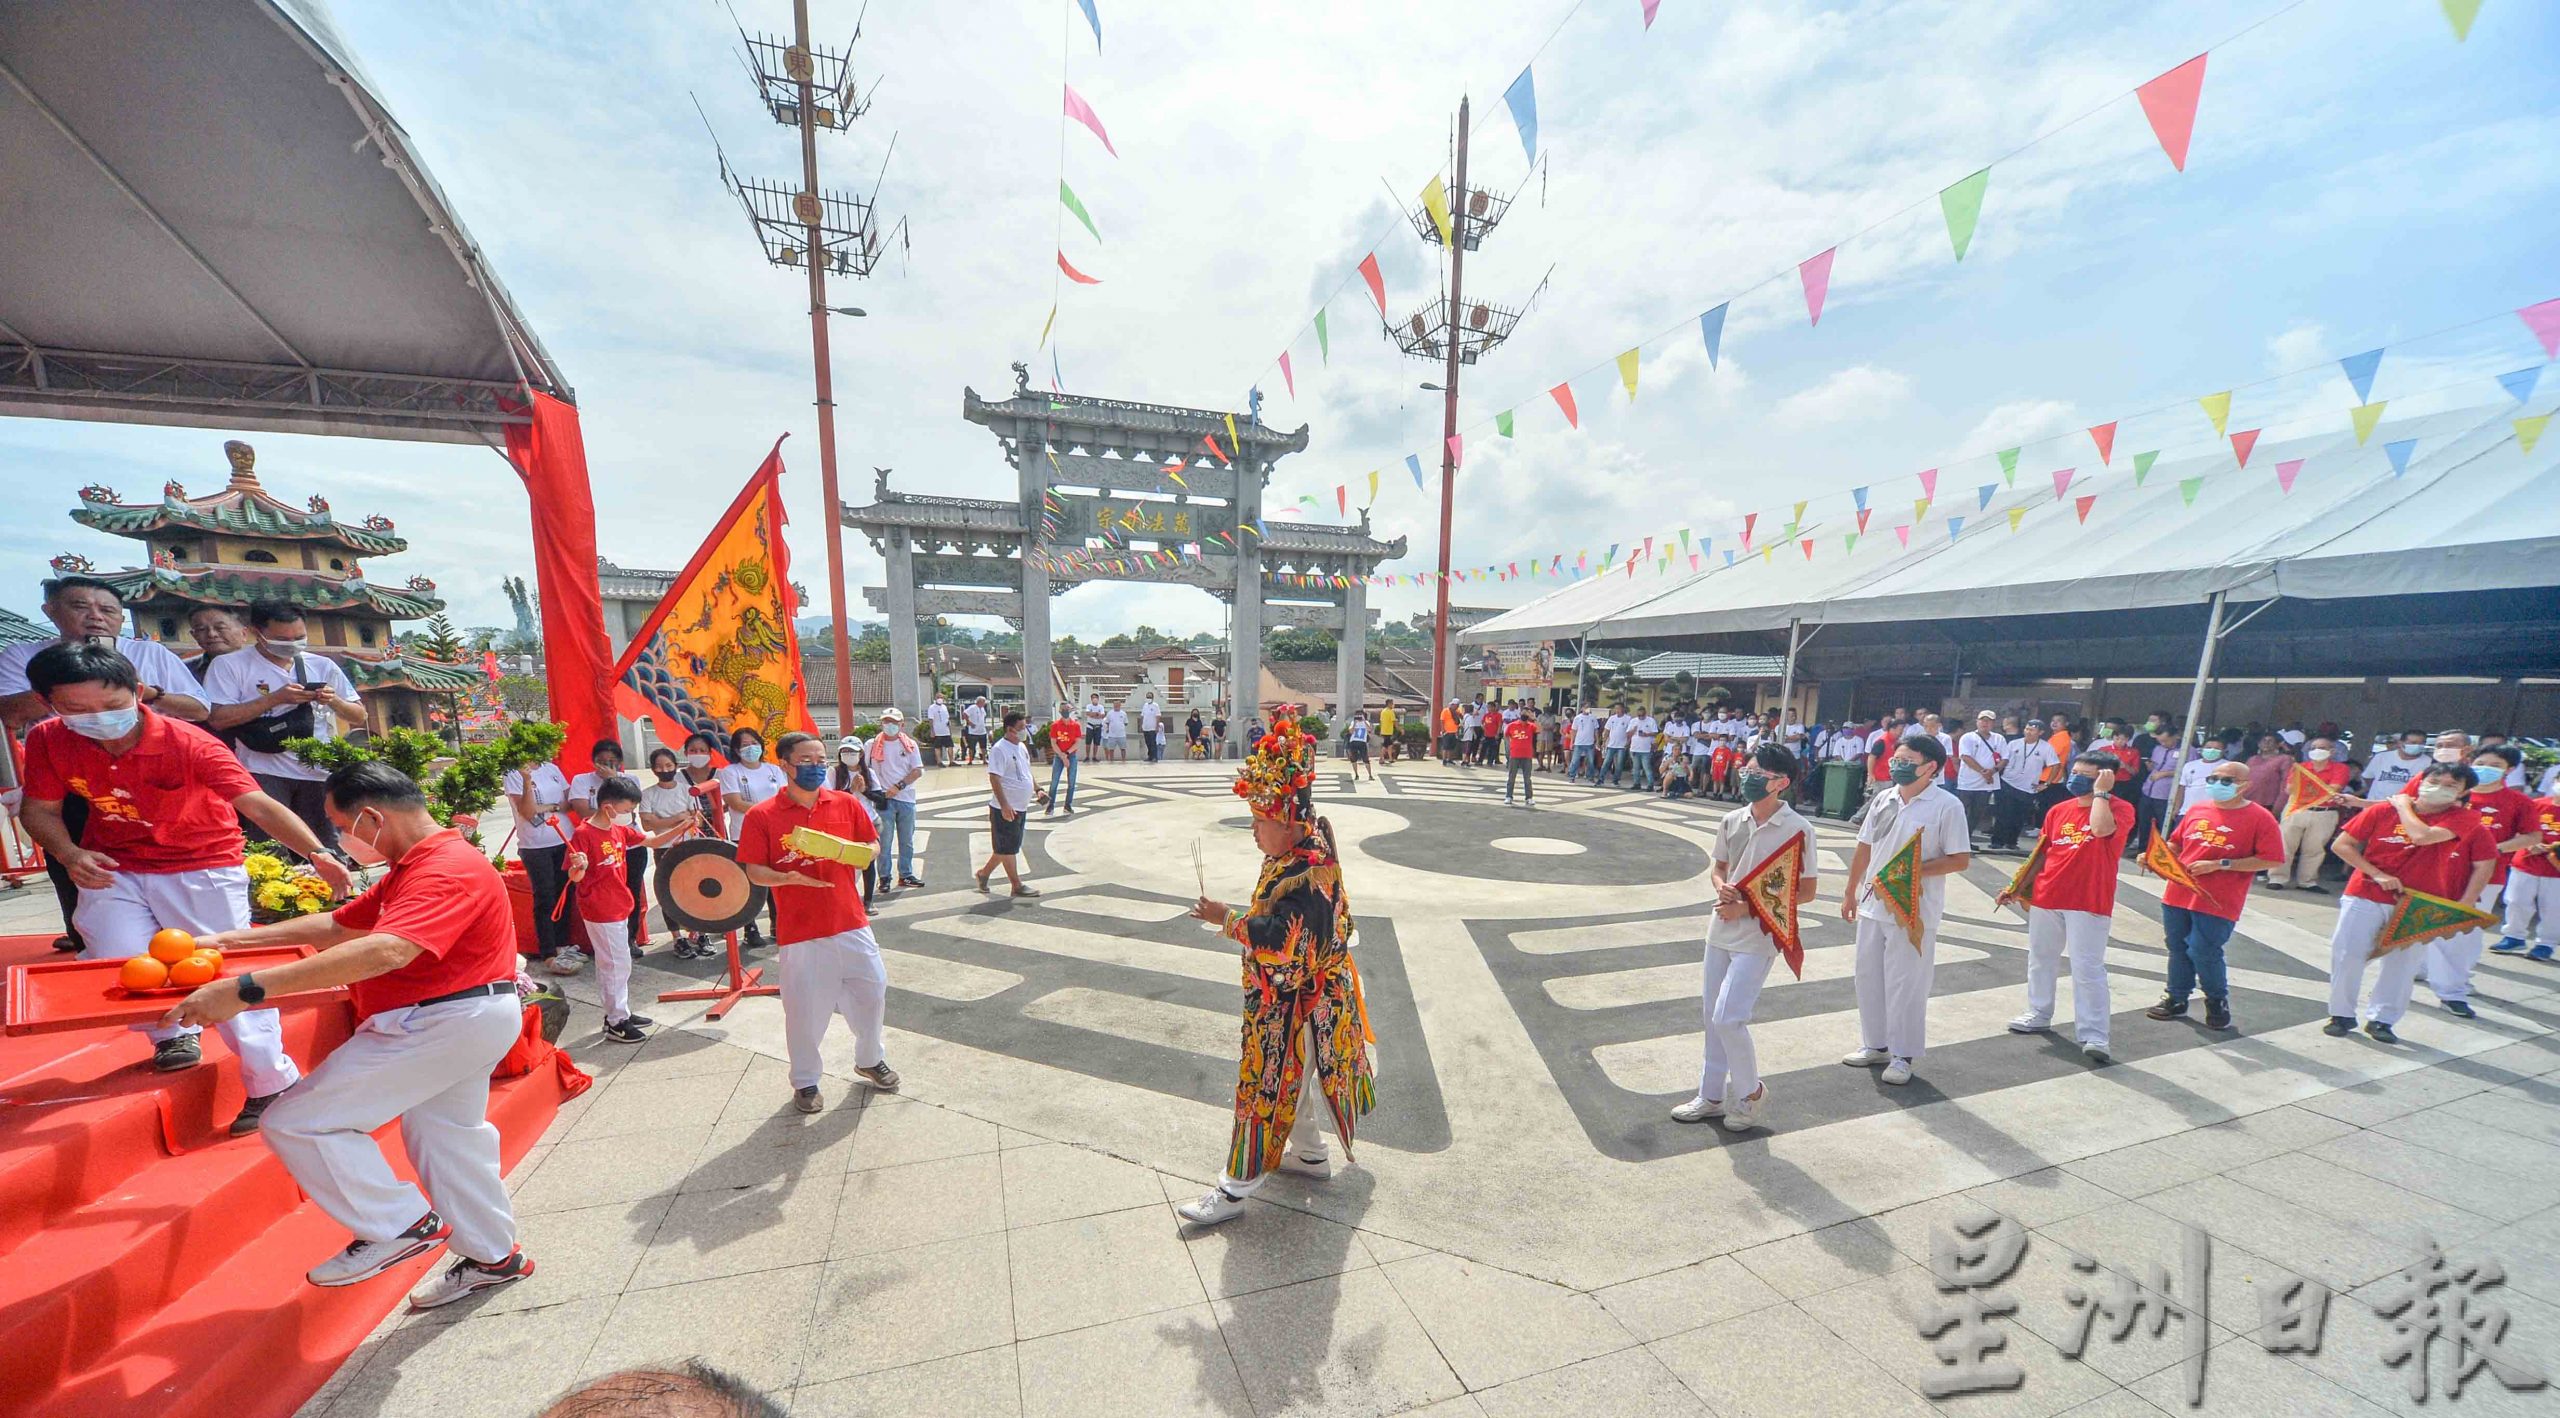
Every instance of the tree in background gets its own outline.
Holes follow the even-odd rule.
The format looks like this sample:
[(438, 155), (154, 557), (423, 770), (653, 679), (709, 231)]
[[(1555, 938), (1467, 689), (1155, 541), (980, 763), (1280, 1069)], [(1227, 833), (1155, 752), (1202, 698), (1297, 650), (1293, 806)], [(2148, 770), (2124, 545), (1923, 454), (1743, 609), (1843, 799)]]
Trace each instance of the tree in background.
[(464, 657), (465, 647), (446, 614), (440, 611), (430, 617), (425, 628), (405, 643), (430, 658), (447, 663), (457, 663)]
[(509, 674), (499, 677), (495, 686), (501, 705), (510, 717), (520, 720), (542, 719), (548, 713), (547, 685), (540, 677), (520, 674)]
[(1338, 654), (1338, 640), (1330, 632), (1312, 629), (1292, 628), (1267, 632), (1263, 639), (1263, 653), (1266, 658), (1283, 661), (1331, 659)]

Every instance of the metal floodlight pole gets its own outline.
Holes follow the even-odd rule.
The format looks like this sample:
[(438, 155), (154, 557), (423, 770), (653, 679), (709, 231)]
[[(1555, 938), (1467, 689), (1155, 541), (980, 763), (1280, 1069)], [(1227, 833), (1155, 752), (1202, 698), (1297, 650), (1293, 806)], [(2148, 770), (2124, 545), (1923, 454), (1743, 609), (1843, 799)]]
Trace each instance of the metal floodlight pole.
[(1466, 224), (1468, 219), (1467, 180), (1469, 102), (1462, 94), (1456, 135), (1455, 186), (1451, 196), (1450, 276), (1446, 303), (1447, 371), (1444, 395), (1444, 436), (1442, 444), (1438, 558), (1434, 616), (1433, 695), (1429, 711), (1435, 720), (1448, 700), (1449, 612), (1449, 581), (1454, 492), (1455, 454), (1463, 330), (1460, 314)]
[[(798, 89), (798, 119), (804, 179), (797, 212), (806, 225), (805, 262), (808, 272), (817, 422), (839, 738), (854, 721), (849, 628), (835, 434), (823, 232), (824, 203), (820, 194), (816, 151), (815, 96), (808, 0), (794, 0), (795, 45), (788, 62)], [(902, 687), (891, 686), (893, 703)]]

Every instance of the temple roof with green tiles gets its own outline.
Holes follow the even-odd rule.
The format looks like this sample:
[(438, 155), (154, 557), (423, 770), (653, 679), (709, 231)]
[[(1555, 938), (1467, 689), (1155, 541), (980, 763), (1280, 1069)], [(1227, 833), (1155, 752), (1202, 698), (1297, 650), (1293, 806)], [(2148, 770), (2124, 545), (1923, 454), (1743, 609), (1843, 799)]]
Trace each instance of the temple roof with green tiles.
[(52, 564), (57, 573), (87, 575), (110, 584), (128, 605), (141, 605), (165, 598), (197, 605), (241, 607), (258, 600), (283, 600), (311, 612), (367, 612), (396, 620), (430, 617), (445, 606), (430, 579), (414, 576), (400, 588), (375, 585), (356, 575), (341, 578), (299, 569), (268, 570), (234, 565), (188, 563), (172, 564), (157, 556), (152, 567), (100, 571), (78, 556), (60, 556)]
[(233, 472), (222, 491), (191, 499), (175, 479), (164, 485), (162, 500), (155, 504), (125, 504), (112, 489), (92, 484), (79, 492), (82, 506), (71, 514), (75, 521), (101, 532), (147, 540), (175, 530), (255, 539), (318, 543), (361, 555), (388, 555), (407, 550), (406, 540), (393, 534), (393, 524), (387, 517), (369, 516), (356, 526), (336, 522), (325, 498), (315, 494), (299, 510), (265, 492), (254, 471), (254, 448), (236, 440), (224, 445)]

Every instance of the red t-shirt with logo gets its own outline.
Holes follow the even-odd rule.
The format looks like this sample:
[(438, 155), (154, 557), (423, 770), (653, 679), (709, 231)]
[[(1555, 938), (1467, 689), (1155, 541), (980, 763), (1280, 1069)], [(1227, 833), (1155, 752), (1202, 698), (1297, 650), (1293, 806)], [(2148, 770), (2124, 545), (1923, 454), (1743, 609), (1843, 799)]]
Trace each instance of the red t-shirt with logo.
[(628, 883), (627, 851), (646, 842), (646, 835), (627, 824), (618, 824), (607, 830), (591, 820), (582, 823), (570, 837), (570, 852), (586, 856), (586, 870), (576, 885), (577, 904), (581, 921), (609, 923), (627, 921), (636, 904)]
[[(2454, 834), (2451, 840), (2425, 845), (2414, 845), (2404, 833), (2395, 805), (2383, 801), (2360, 811), (2342, 831), (2355, 840), (2374, 869), (2398, 878), (2406, 888), (2450, 899), (2462, 899), (2473, 865), (2496, 856), (2494, 842), (2480, 818), (2460, 805), (2431, 816), (2420, 810), (2419, 819), (2428, 825), (2445, 828)], [(2361, 868), (2351, 875), (2346, 894), (2387, 905), (2398, 899), (2372, 883)]]
[[(2286, 856), (2281, 829), (2275, 816), (2263, 807), (2242, 797), (2227, 804), (2205, 802), (2186, 813), (2168, 839), (2177, 860), (2190, 865), (2204, 861), (2281, 860)], [(2201, 893), (2172, 883), (2163, 890), (2163, 904), (2232, 921), (2240, 916), (2254, 878), (2253, 871), (2214, 871), (2196, 877)]]
[[(2530, 815), (2508, 832), (2508, 836), (2538, 831), (2541, 843), (2547, 846), (2560, 846), (2560, 796), (2533, 801)], [(2528, 846), (2517, 849), (2512, 858), (2513, 869), (2524, 874), (2544, 878), (2560, 877), (2560, 862), (2552, 854)]]
[(1502, 732), (1506, 740), (1508, 756), (1515, 759), (1526, 759), (1534, 757), (1538, 729), (1534, 721), (1524, 717), (1513, 721), (1503, 727)]
[(796, 885), (771, 888), (776, 914), (776, 944), (783, 946), (864, 928), (869, 923), (859, 889), (860, 872), (848, 864), (808, 857), (784, 845), (786, 835), (803, 826), (849, 841), (878, 841), (870, 816), (846, 793), (821, 788), (810, 807), (802, 808), (787, 790), (752, 807), (744, 815), (737, 848), (738, 862), (814, 877), (829, 883), (825, 889)]
[(2112, 803), (2113, 831), (2102, 837), (2093, 830), (2090, 820), (2095, 802), (2075, 798), (2056, 805), (2044, 818), (2042, 830), (2044, 860), (2033, 887), (2033, 904), (2042, 909), (2110, 914), (2114, 907), (2118, 862), (2132, 824), (2132, 813)]
[(1070, 754), (1076, 751), (1084, 734), (1083, 726), (1077, 719), (1070, 717), (1054, 721), (1050, 728), (1050, 740), (1054, 751), (1063, 754)]
[[(2493, 844), (2533, 830), (2534, 800), (2525, 793), (2502, 784), (2494, 789), (2474, 789), (2463, 805), (2482, 821)], [(2503, 883), (2508, 877), (2508, 861), (2502, 853), (2492, 876), (2492, 882)]]
[(400, 969), (350, 985), (352, 1001), (360, 1018), (464, 989), (514, 978), (518, 966), (513, 913), (503, 881), (489, 859), (456, 831), (444, 830), (425, 838), (406, 852), (372, 888), (332, 912), (335, 923), (350, 930), (393, 934), (418, 947), (420, 953)]
[(200, 728), (145, 708), (139, 710), (140, 737), (133, 746), (116, 755), (52, 717), (29, 728), (25, 740), (24, 794), (29, 798), (57, 803), (76, 793), (88, 803), (89, 815), (80, 845), (111, 858), (121, 869), (144, 873), (164, 873), (240, 866), (245, 842), (232, 802), (261, 789), (228, 747)]

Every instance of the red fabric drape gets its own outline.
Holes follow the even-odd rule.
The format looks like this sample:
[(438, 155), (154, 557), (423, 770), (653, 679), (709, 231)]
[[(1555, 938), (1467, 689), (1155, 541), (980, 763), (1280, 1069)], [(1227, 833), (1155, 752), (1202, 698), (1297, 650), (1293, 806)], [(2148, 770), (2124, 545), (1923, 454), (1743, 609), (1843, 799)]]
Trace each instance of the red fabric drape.
[(560, 762), (565, 773), (586, 770), (593, 742), (615, 736), (616, 725), (609, 695), (610, 652), (601, 609), (594, 509), (577, 408), (537, 391), (530, 394), (531, 423), (506, 427), (507, 454), (526, 484), (531, 504), (533, 545), (551, 713), (568, 731)]

